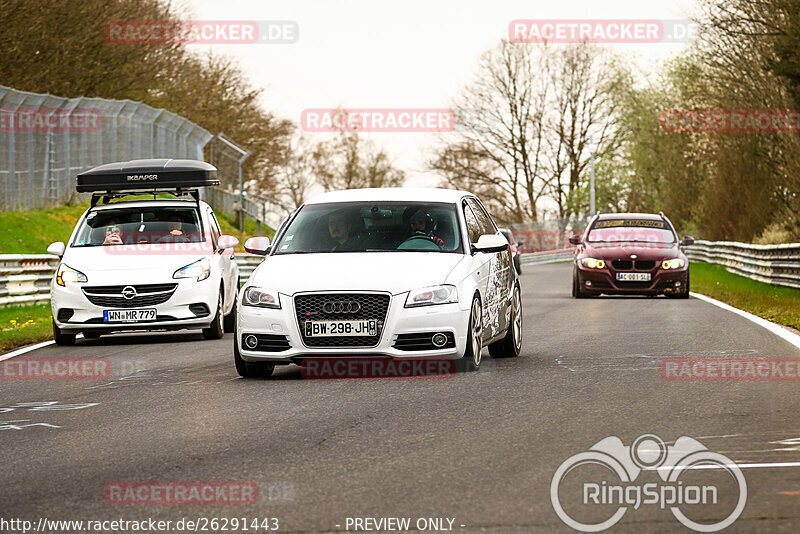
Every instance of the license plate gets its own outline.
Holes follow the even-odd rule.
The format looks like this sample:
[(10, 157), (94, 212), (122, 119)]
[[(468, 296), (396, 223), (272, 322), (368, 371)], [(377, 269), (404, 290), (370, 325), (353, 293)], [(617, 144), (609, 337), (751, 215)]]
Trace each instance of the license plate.
[(348, 336), (377, 336), (377, 320), (335, 320), (331, 321), (305, 321), (305, 337), (325, 337)]
[(104, 322), (131, 322), (152, 321), (156, 321), (156, 309), (151, 309), (114, 310), (104, 310), (103, 314), (104, 318)]
[(651, 273), (617, 273), (615, 278), (619, 281), (650, 281), (651, 277)]

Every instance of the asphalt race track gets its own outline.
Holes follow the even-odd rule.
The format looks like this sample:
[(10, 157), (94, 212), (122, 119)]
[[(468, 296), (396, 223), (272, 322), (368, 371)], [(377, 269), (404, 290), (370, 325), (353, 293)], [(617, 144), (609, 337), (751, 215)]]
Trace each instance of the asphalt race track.
[[(524, 353), (515, 360), (493, 360), (485, 353), (480, 371), (437, 380), (303, 380), (297, 366), (278, 368), (271, 380), (242, 380), (233, 369), (231, 333), (219, 341), (204, 341), (199, 333), (124, 335), (78, 341), (75, 347), (47, 346), (25, 357), (109, 357), (113, 372), (108, 380), (2, 380), (0, 393), (0, 515), (36, 521), (40, 518), (74, 520), (220, 517), (278, 517), (281, 532), (345, 531), (347, 517), (452, 518), (454, 532), (573, 532), (555, 514), (550, 497), (550, 482), (561, 462), (609, 436), (618, 436), (627, 445), (642, 434), (653, 433), (670, 443), (686, 435), (737, 462), (755, 466), (743, 468), (748, 490), (746, 509), (728, 532), (797, 532), (800, 528), (800, 397), (797, 381), (666, 381), (659, 372), (659, 361), (675, 357), (800, 357), (798, 349), (761, 326), (698, 299), (608, 297), (580, 300), (570, 298), (571, 265), (526, 266), (523, 276)], [(113, 505), (104, 500), (105, 485), (119, 481), (247, 481), (259, 485), (259, 503), (233, 507), (190, 505)], [(686, 531), (667, 510), (644, 506), (628, 512), (612, 531), (639, 532)]]

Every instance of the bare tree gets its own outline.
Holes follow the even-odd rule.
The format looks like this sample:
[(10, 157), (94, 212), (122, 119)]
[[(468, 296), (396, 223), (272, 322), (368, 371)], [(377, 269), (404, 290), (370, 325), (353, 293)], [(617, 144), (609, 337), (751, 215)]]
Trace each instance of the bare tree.
[(626, 72), (613, 57), (592, 45), (580, 44), (565, 48), (502, 41), (482, 56), (476, 78), (464, 90), (454, 106), (458, 126), (429, 165), (445, 177), (445, 186), (469, 186), (482, 190), (504, 207), (502, 218), (515, 222), (536, 221), (540, 214), (540, 201), (548, 197), (555, 203), (561, 218), (571, 215), (577, 208), (567, 200), (581, 186), (593, 140), (600, 156), (612, 153), (620, 144), (615, 134), (617, 109), (613, 94), (626, 83)]

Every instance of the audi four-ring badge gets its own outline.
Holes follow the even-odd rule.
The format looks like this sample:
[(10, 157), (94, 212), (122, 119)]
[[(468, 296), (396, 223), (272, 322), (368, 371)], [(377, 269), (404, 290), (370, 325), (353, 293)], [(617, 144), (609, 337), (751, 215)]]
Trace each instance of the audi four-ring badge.
[(266, 256), (243, 287), (238, 300), (234, 357), (237, 372), (244, 377), (264, 377), (272, 375), (275, 365), (303, 364), (304, 359), (331, 356), (344, 357), (437, 358), (457, 360), (463, 370), (478, 370), (484, 346), (493, 358), (518, 356), (522, 341), (522, 310), (518, 274), (514, 268), (508, 243), (481, 202), (469, 192), (440, 189), (383, 188), (328, 192), (310, 199), (283, 222), (271, 245), (266, 237), (253, 237), (244, 244), (248, 252)]
[[(232, 252), (238, 241), (235, 237), (222, 235), (212, 208), (200, 200), (198, 188), (217, 183), (215, 167), (201, 161), (161, 159), (106, 164), (80, 174), (77, 183), (78, 192), (92, 193), (91, 207), (83, 214), (67, 243), (58, 242), (50, 245), (48, 252), (59, 257), (59, 265), (51, 283), (51, 301), (55, 342), (61, 345), (72, 345), (80, 332), (88, 339), (122, 331), (201, 329), (206, 339), (217, 339), (234, 330), (235, 306), (239, 282), (239, 271)], [(143, 193), (159, 196), (170, 194), (175, 198), (163, 198), (128, 200), (123, 197)]]

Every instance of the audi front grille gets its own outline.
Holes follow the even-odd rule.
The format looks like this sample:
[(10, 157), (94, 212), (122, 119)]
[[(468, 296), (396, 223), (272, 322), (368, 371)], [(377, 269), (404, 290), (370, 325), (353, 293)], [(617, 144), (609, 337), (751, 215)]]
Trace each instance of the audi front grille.
[[(309, 347), (373, 347), (379, 343), (390, 301), (390, 295), (375, 293), (327, 293), (323, 294), (306, 294), (294, 296), (295, 309), (301, 336), (304, 344)], [(305, 333), (305, 320), (363, 320), (373, 319), (377, 321), (377, 335), (369, 336), (307, 337)]]
[[(90, 286), (82, 288), (84, 294), (91, 303), (95, 305), (110, 308), (132, 308), (162, 304), (170, 298), (177, 288), (177, 284), (144, 284), (140, 285)], [(132, 292), (130, 288), (135, 289), (135, 295), (131, 297)]]

